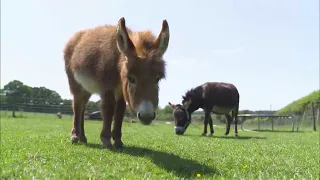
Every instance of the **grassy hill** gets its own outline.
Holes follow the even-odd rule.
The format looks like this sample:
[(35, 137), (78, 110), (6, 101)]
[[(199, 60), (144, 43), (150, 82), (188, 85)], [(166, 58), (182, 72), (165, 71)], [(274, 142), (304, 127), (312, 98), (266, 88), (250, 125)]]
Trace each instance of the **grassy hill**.
[(311, 111), (311, 105), (313, 101), (315, 105), (316, 110), (320, 105), (320, 90), (316, 90), (311, 93), (310, 94), (299, 99), (294, 101), (283, 108), (277, 111), (276, 115), (277, 114), (281, 115), (282, 114), (299, 114), (299, 115), (303, 114), (305, 110), (307, 111)]

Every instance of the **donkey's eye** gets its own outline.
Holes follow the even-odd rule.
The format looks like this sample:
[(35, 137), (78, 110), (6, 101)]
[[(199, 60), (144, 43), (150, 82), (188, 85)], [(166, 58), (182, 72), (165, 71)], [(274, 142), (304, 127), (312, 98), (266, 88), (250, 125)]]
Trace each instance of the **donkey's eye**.
[(162, 78), (157, 78), (156, 81), (157, 84), (161, 79)]
[(128, 76), (127, 78), (129, 82), (129, 83), (134, 84), (135, 84), (135, 78), (131, 76)]

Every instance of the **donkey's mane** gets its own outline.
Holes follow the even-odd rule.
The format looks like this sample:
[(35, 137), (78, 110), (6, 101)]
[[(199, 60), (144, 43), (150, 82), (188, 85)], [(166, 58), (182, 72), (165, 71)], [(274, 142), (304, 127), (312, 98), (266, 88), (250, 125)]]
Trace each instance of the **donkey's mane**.
[(184, 101), (195, 98), (196, 97), (200, 95), (201, 95), (202, 91), (202, 86), (198, 86), (194, 88), (192, 88), (186, 92), (184, 96), (182, 96), (182, 97)]

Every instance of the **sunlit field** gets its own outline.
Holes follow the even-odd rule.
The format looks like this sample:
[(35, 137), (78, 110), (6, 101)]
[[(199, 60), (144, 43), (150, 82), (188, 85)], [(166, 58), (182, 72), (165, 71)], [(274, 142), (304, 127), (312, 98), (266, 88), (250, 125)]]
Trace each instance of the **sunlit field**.
[(123, 139), (125, 146), (121, 151), (101, 149), (99, 134), (101, 129), (101, 121), (86, 121), (85, 125), (88, 145), (72, 145), (69, 136), (72, 124), (71, 117), (61, 119), (36, 116), (32, 118), (10, 118), (1, 116), (1, 179), (116, 179), (229, 179), (319, 179), (319, 132), (306, 131), (300, 132), (261, 132), (239, 131), (239, 138), (234, 138), (234, 127), (232, 127), (228, 137), (224, 137), (225, 127), (215, 127), (215, 137), (200, 137), (204, 125), (200, 124), (191, 124), (184, 136), (174, 135), (173, 125), (160, 122), (155, 123), (149, 126), (144, 126), (138, 123), (123, 123)]

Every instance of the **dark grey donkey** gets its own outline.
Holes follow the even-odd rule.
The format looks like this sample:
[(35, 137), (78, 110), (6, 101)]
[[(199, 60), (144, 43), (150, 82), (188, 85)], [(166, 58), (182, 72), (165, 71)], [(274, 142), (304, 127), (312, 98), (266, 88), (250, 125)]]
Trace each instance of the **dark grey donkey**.
[(235, 136), (238, 136), (238, 132), (237, 127), (238, 121), (239, 99), (240, 98), (239, 93), (237, 89), (233, 84), (221, 82), (207, 82), (203, 84), (186, 92), (185, 96), (181, 96), (183, 97), (182, 104), (171, 104), (169, 101), (169, 105), (173, 108), (173, 115), (175, 123), (175, 133), (182, 136), (191, 122), (191, 114), (200, 108), (202, 108), (205, 114), (204, 129), (202, 135), (206, 137), (207, 131), (207, 126), (209, 123), (210, 131), (210, 137), (214, 133), (212, 120), (211, 115), (211, 111), (215, 114), (221, 115), (225, 115), (226, 119), (227, 119), (225, 135), (228, 135), (230, 130), (230, 126), (234, 118), (235, 126)]

